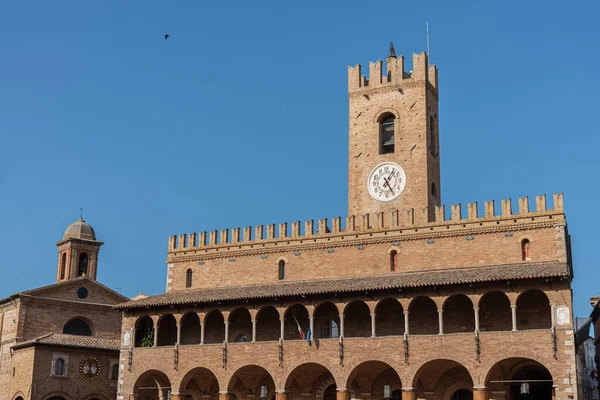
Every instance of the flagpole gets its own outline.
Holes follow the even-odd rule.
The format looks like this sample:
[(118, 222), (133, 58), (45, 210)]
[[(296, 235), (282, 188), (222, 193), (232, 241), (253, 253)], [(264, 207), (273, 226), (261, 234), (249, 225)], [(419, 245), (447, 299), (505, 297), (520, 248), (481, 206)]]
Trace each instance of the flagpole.
[(427, 49), (427, 53), (429, 58), (431, 58), (430, 47), (429, 30), (428, 25), (428, 21), (426, 21), (426, 33)]

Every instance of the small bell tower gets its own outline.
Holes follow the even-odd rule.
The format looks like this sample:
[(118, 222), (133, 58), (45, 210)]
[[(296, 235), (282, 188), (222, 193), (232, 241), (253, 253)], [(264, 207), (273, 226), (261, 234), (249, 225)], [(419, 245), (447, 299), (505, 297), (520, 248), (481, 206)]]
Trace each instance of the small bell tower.
[(103, 242), (97, 241), (93, 228), (81, 218), (69, 226), (66, 230), (61, 241), (57, 242), (58, 252), (58, 263), (56, 281), (59, 282), (76, 278), (82, 276), (86, 276), (96, 281), (98, 258), (98, 254)]
[(348, 215), (360, 215), (398, 210), (405, 215), (421, 215), (430, 222), (434, 217), (436, 206), (441, 204), (438, 104), (438, 71), (436, 67), (428, 64), (428, 55), (424, 52), (412, 55), (412, 71), (404, 72), (404, 56), (397, 56), (392, 43), (386, 61), (369, 62), (369, 77), (363, 77), (360, 64), (348, 69), (349, 125)]

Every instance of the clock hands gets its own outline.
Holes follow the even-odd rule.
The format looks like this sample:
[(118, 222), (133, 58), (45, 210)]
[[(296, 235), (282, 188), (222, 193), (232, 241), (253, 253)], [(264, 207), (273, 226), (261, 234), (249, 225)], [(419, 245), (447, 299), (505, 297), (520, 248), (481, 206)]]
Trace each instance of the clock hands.
[(397, 171), (395, 170), (394, 169), (387, 179), (384, 177), (383, 176), (384, 182), (383, 186), (385, 186), (387, 185), (393, 196), (395, 193), (392, 188), (389, 182), (395, 173)]

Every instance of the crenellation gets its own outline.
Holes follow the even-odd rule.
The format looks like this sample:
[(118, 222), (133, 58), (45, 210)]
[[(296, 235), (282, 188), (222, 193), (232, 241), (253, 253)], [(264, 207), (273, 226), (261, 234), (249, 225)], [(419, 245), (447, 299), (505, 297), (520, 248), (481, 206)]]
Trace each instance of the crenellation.
[(536, 212), (545, 212), (546, 210), (546, 195), (537, 195), (536, 198)]
[(501, 214), (503, 217), (507, 217), (512, 215), (511, 199), (509, 198), (507, 199), (505, 199), (501, 200)]
[(462, 219), (461, 212), (461, 204), (459, 203), (455, 205), (451, 205), (451, 220), (454, 221), (459, 221)]
[(467, 219), (470, 221), (476, 220), (478, 217), (478, 209), (477, 202), (472, 202), (474, 203), (468, 203), (467, 208)]
[(381, 86), (382, 82), (382, 60), (377, 60), (379, 61), (369, 63), (369, 74), (368, 85), (372, 87), (377, 87)]
[(411, 76), (413, 80), (427, 80), (428, 66), (428, 59), (427, 55), (425, 51), (424, 51), (419, 54), (413, 54), (413, 68)]
[(526, 196), (522, 198), (520, 198), (518, 199), (519, 205), (519, 214), (525, 214), (529, 213), (529, 208), (528, 197)]
[(564, 213), (563, 194), (553, 194), (554, 204), (553, 209), (549, 210), (546, 202), (546, 195), (536, 195), (536, 205), (535, 210), (529, 210), (528, 203), (528, 197), (518, 198), (519, 210), (517, 214), (513, 214), (511, 198), (501, 200), (501, 215), (496, 215), (494, 208), (495, 204), (493, 200), (484, 202), (484, 217), (479, 217), (478, 212), (478, 202), (467, 203), (467, 217), (463, 219), (461, 203), (451, 205), (449, 219), (446, 214), (444, 205), (436, 206), (432, 220), (429, 220), (428, 210), (424, 208), (416, 210), (411, 208), (400, 219), (400, 210), (395, 210), (361, 215), (358, 224), (354, 215), (347, 216), (343, 227), (341, 217), (333, 217), (330, 226), (328, 218), (318, 219), (315, 232), (314, 220), (308, 220), (304, 222), (304, 232), (301, 231), (301, 221), (291, 222), (291, 232), (288, 231), (288, 222), (278, 223), (278, 229), (276, 233), (276, 224), (268, 224), (265, 237), (263, 224), (255, 227), (255, 237), (252, 237), (252, 226), (244, 227), (242, 237), (240, 228), (226, 229), (218, 231), (210, 231), (208, 245), (206, 241), (207, 233), (203, 232), (170, 236), (168, 243), (169, 252), (175, 252), (183, 250), (222, 246), (233, 244), (245, 244), (267, 240), (271, 241), (289, 239), (298, 239), (335, 234), (373, 230), (378, 231), (392, 229), (401, 229), (415, 226), (419, 228), (431, 225), (460, 222), (465, 221), (471, 222), (513, 218), (517, 216), (521, 218), (530, 215), (534, 216), (545, 213)]

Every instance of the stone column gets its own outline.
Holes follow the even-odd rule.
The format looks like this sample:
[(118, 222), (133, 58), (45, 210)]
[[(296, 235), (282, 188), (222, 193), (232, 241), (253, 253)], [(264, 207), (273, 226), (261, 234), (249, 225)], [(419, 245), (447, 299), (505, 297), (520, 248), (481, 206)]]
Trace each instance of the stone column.
[(280, 318), (280, 338), (283, 342), (284, 338), (284, 330), (285, 324), (284, 326), (285, 320), (285, 318)]
[(252, 319), (252, 342), (256, 342), (256, 333), (257, 321), (256, 319)]
[(402, 388), (402, 400), (417, 400), (417, 394), (416, 389), (412, 388)]
[(404, 316), (405, 332), (408, 336), (409, 332), (409, 311), (404, 311)]
[(153, 335), (154, 333), (153, 342), (153, 347), (157, 347), (158, 335), (158, 327), (159, 329), (158, 321), (155, 321), (154, 326), (154, 330)]
[(228, 343), (229, 329), (229, 321), (225, 321), (224, 323), (225, 327), (225, 335), (224, 342)]
[(171, 393), (171, 400), (183, 400), (184, 396), (178, 393)]
[(230, 400), (231, 398), (230, 394), (226, 391), (220, 391), (219, 394), (219, 400)]
[(179, 346), (181, 343), (181, 323), (176, 325), (177, 329), (177, 337), (176, 344)]
[(489, 395), (488, 391), (486, 387), (474, 387), (473, 390), (473, 400), (487, 400), (489, 399)]
[(376, 313), (371, 313), (371, 337), (376, 337)]
[(338, 388), (336, 392), (336, 400), (350, 400), (350, 393), (347, 389), (339, 388)]
[(555, 305), (552, 303), (550, 303), (551, 317), (551, 326), (553, 326), (553, 328), (556, 324), (555, 317)]
[(478, 307), (474, 307), (474, 311), (475, 325), (475, 331), (479, 331), (480, 326), (479, 319), (479, 309)]
[(511, 305), (512, 321), (512, 330), (513, 332), (517, 331), (517, 313), (516, 315), (517, 306), (515, 305)]
[(284, 391), (277, 391), (276, 393), (275, 400), (289, 400), (289, 394), (287, 391), (283, 390)]
[(339, 336), (343, 338), (344, 336), (344, 314), (340, 315), (340, 323), (339, 332)]
[(443, 335), (444, 334), (443, 323), (443, 310), (438, 310), (439, 329), (439, 335)]
[(310, 317), (309, 320), (309, 326), (311, 338), (312, 340), (314, 337), (314, 317)]
[(204, 345), (205, 337), (205, 323), (201, 323), (200, 325), (201, 329), (201, 335), (200, 344), (203, 345)]

